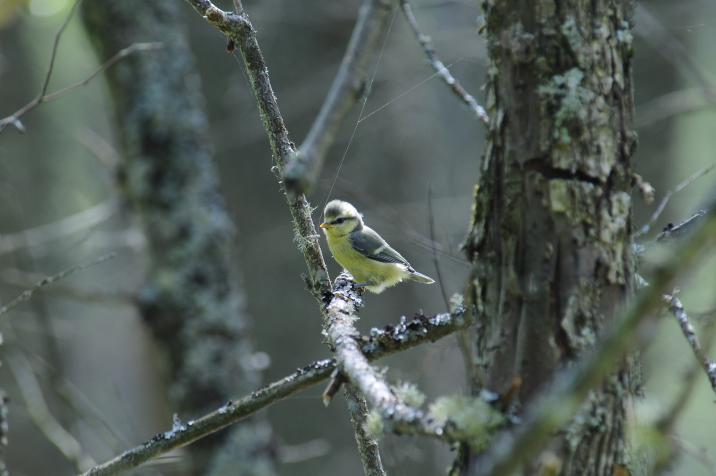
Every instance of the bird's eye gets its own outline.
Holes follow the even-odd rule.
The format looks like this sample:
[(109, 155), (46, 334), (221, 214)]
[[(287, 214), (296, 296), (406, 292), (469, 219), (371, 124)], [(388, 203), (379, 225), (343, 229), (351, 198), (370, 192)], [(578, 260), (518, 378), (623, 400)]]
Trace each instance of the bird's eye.
[(345, 220), (345, 218), (338, 218), (333, 222), (336, 224), (342, 224)]

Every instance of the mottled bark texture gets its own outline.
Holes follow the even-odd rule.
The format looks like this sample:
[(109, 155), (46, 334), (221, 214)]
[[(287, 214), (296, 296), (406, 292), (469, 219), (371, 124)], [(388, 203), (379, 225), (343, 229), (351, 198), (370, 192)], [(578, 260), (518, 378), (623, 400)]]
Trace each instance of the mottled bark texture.
[[(246, 393), (259, 385), (259, 375), (249, 364), (252, 350), (246, 334), (246, 320), (230, 263), (235, 233), (219, 192), (199, 79), (178, 14), (181, 4), (168, 0), (140, 1), (91, 0), (83, 3), (84, 21), (99, 58), (108, 57), (133, 42), (160, 41), (165, 45), (161, 50), (128, 58), (107, 73), (124, 159), (118, 171), (119, 189), (140, 222), (146, 235), (150, 262), (146, 281), (140, 295), (141, 313), (156, 337), (168, 351), (172, 399), (180, 416), (188, 418), (226, 401), (231, 395)], [(236, 428), (229, 437), (211, 438), (192, 451), (194, 465), (203, 474), (273, 474), (269, 455), (270, 431), (263, 422), (254, 421)]]
[[(487, 85), (487, 107), (491, 122), (466, 250), (474, 267), (468, 298), (478, 312), (477, 362), (482, 380), (474, 385), (505, 393), (519, 376), (522, 382), (518, 397), (521, 405), (528, 405), (560, 367), (568, 366), (596, 343), (599, 333), (629, 292), (632, 273), (629, 240), (631, 214), (631, 158), (636, 140), (630, 127), (633, 107), (632, 80), (631, 3), (627, 0), (583, 0), (551, 1), (488, 0), (483, 2), (490, 60)], [(627, 372), (623, 369), (592, 394), (580, 414), (552, 443), (549, 450), (559, 459), (559, 475), (613, 475), (617, 466), (625, 464), (624, 410), (629, 390)], [(524, 472), (537, 475), (539, 463), (535, 463)]]

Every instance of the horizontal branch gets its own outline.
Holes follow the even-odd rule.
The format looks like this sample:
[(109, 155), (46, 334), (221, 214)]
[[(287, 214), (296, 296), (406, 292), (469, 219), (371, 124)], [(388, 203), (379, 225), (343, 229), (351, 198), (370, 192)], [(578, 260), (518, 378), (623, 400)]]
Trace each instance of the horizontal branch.
[(716, 393), (716, 364), (708, 358), (697, 336), (693, 327), (689, 321), (689, 318), (679, 298), (675, 295), (666, 295), (664, 298), (669, 305), (669, 309), (677, 321), (688, 343), (692, 350), (695, 357), (707, 375), (709, 382), (714, 392)]
[(506, 433), (493, 444), (490, 450), (478, 461), (479, 475), (500, 476), (511, 475), (545, 446), (555, 432), (567, 424), (581, 406), (589, 391), (602, 382), (622, 356), (631, 349), (639, 335), (637, 331), (644, 320), (658, 312), (662, 304), (662, 297), (679, 273), (695, 263), (709, 245), (713, 245), (716, 232), (716, 203), (712, 205), (686, 240), (678, 242), (673, 248), (669, 258), (654, 270), (649, 286), (642, 289), (628, 307), (615, 319), (614, 324), (594, 352), (584, 360), (582, 364), (561, 374), (551, 389), (529, 409), (522, 425), (512, 434)]
[[(238, 13), (224, 11), (217, 7), (209, 0), (185, 0), (211, 24), (224, 34), (231, 45), (239, 49), (271, 148), (274, 162), (274, 171), (281, 181), (286, 163), (295, 153), (295, 148), (288, 135), (270, 80), (267, 67), (258, 43), (255, 31), (243, 9)], [(303, 194), (286, 194), (284, 190), (296, 233), (296, 240), (307, 264), (308, 272), (306, 283), (314, 298), (320, 301), (330, 292), (331, 284), (319, 242), (319, 236), (311, 217), (312, 210), (310, 205)]]
[[(310, 364), (297, 370), (291, 374), (195, 420), (178, 425), (170, 431), (158, 434), (150, 440), (86, 472), (84, 476), (114, 475), (126, 470), (136, 467), (153, 458), (196, 441), (231, 425), (287, 397), (327, 379), (336, 368), (336, 362), (332, 359), (325, 359)], [(421, 344), (434, 341), (467, 327), (470, 323), (462, 315), (439, 314), (432, 317), (418, 316), (409, 321), (402, 322), (397, 325), (371, 330), (370, 335), (355, 339), (361, 350), (370, 361), (414, 347)]]
[(396, 0), (365, 0), (361, 8), (350, 40), (339, 69), (317, 117), (295, 156), (287, 165), (284, 175), (287, 188), (294, 193), (306, 193), (314, 187), (319, 177), (327, 152), (334, 141), (339, 128), (346, 114), (366, 91), (369, 69), (369, 63), (388, 27)]

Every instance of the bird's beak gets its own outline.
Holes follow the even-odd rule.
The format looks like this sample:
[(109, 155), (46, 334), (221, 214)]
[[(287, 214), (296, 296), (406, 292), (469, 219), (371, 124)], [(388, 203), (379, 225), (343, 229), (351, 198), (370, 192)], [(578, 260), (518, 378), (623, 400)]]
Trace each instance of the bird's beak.
[(327, 229), (331, 226), (327, 223), (322, 223), (318, 226), (322, 229)]

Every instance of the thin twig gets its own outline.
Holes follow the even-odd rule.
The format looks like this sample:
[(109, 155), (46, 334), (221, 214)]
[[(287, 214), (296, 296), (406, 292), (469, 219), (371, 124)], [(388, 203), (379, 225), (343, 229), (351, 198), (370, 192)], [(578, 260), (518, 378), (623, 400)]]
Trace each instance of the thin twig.
[(699, 210), (686, 220), (676, 225), (670, 224), (658, 235), (655, 241), (657, 242), (661, 242), (668, 239), (680, 237), (684, 235), (689, 231), (694, 228), (696, 224), (700, 222), (703, 218), (707, 216), (707, 210)]
[[(119, 51), (109, 59), (103, 63), (88, 76), (84, 79), (51, 93), (46, 92), (55, 59), (57, 42), (60, 40), (58, 35), (53, 51), (51, 62), (47, 77), (40, 94), (34, 99), (7, 117), (0, 119), (0, 134), (8, 125), (12, 125), (21, 132), (25, 132), (25, 127), (19, 119), (24, 115), (43, 103), (50, 102), (60, 98), (64, 96), (75, 89), (86, 85), (103, 72), (123, 59), (136, 52), (155, 50), (160, 48), (164, 45), (155, 42), (147, 43), (135, 43)], [(82, 0), (79, 0), (73, 8), (72, 13), (76, 7)], [(59, 36), (64, 29), (65, 24), (58, 34)]]
[(361, 8), (351, 37), (339, 69), (317, 117), (295, 156), (287, 165), (284, 175), (287, 188), (293, 193), (306, 193), (314, 187), (319, 177), (327, 153), (334, 140), (343, 120), (350, 109), (371, 88), (366, 83), (369, 73), (369, 63), (390, 25), (391, 13), (395, 6), (396, 0), (365, 0)]
[(654, 211), (649, 219), (637, 232), (633, 234), (633, 238), (636, 239), (650, 232), (651, 228), (661, 215), (673, 195), (680, 192), (697, 180), (712, 171), (716, 167), (716, 163), (699, 170), (678, 184), (673, 190), (668, 190)]
[(550, 391), (532, 405), (523, 422), (513, 434), (505, 433), (493, 442), (491, 448), (479, 461), (479, 475), (500, 476), (511, 475), (545, 446), (555, 432), (569, 422), (591, 390), (601, 382), (614, 368), (619, 359), (633, 347), (635, 340), (640, 337), (638, 330), (642, 322), (659, 310), (663, 294), (669, 287), (680, 271), (692, 265), (714, 241), (716, 234), (716, 208), (711, 207), (709, 213), (687, 240), (681, 242), (666, 261), (655, 269), (649, 286), (644, 288), (631, 302), (628, 308), (618, 316), (605, 338), (592, 354), (585, 359), (582, 364), (560, 375)]
[[(256, 37), (256, 32), (245, 13), (238, 14), (221, 10), (209, 0), (185, 0), (211, 24), (221, 31), (240, 51), (268, 138), (274, 161), (274, 171), (281, 181), (287, 161), (295, 154), (295, 148), (288, 135), (270, 80), (267, 67)], [(311, 217), (312, 208), (303, 194), (286, 194), (282, 184), (292, 218), (299, 248), (303, 255), (308, 269), (306, 280), (309, 290), (320, 303), (331, 290), (331, 284), (320, 246), (318, 233)]]
[(669, 308), (671, 312), (676, 319), (695, 357), (702, 367), (706, 374), (713, 390), (716, 394), (716, 363), (709, 359), (700, 342), (685, 310), (681, 301), (675, 294), (664, 296), (665, 301), (669, 304)]
[[(56, 282), (52, 287), (44, 290), (45, 293), (52, 294), (57, 296), (75, 300), (93, 303), (103, 303), (121, 305), (134, 305), (136, 300), (136, 294), (128, 291), (97, 289), (85, 289), (73, 286), (64, 286)], [(29, 287), (46, 277), (40, 273), (30, 272), (14, 268), (7, 268), (0, 271), (0, 280), (10, 285), (20, 287)]]
[[(187, 423), (180, 430), (161, 433), (150, 440), (125, 452), (113, 459), (89, 470), (84, 476), (114, 475), (126, 470), (136, 467), (149, 460), (208, 436), (298, 392), (328, 379), (337, 366), (334, 359), (325, 359), (310, 364), (277, 381), (263, 387), (244, 397), (228, 403), (215, 411)], [(461, 315), (439, 314), (429, 318), (422, 316), (395, 326), (387, 326), (382, 329), (372, 329), (369, 336), (357, 338), (361, 350), (371, 361), (429, 342), (435, 341), (467, 327), (471, 323)]]
[(468, 106), (478, 119), (485, 124), (489, 124), (489, 118), (485, 110), (476, 100), (461, 84), (450, 72), (443, 62), (439, 58), (436, 53), (429, 36), (422, 33), (416, 19), (411, 6), (408, 0), (401, 0), (401, 7), (405, 17), (412, 31), (427, 57), (430, 64), (437, 74), (445, 83), (459, 100)]
[[(656, 476), (668, 473), (673, 466), (681, 448), (676, 438), (672, 435), (679, 419), (686, 409), (701, 374), (702, 365), (700, 361), (694, 361), (685, 374), (679, 385), (679, 392), (671, 405), (654, 424), (654, 428), (666, 438), (665, 448), (660, 448), (650, 474)], [(706, 330), (705, 338), (706, 345), (704, 352), (710, 352), (716, 332), (716, 326), (711, 323)], [(712, 465), (707, 468), (714, 468)]]
[(58, 449), (67, 460), (74, 464), (78, 471), (85, 471), (97, 463), (83, 450), (78, 440), (64, 428), (51, 412), (46, 402), (40, 385), (29, 362), (20, 354), (8, 357), (9, 367), (18, 385), (19, 390), (25, 402), (29, 416), (48, 441)]
[[(445, 309), (450, 309), (450, 305), (444, 286), (444, 282), (441, 271), (437, 254), (437, 250), (435, 247), (431, 247), (432, 256), (437, 278), (438, 278), (438, 283), (445, 306)], [(428, 219), (430, 238), (430, 242), (435, 243), (436, 242), (435, 233), (435, 226), (432, 196), (432, 185), (428, 185)]]
[(62, 271), (54, 275), (43, 278), (34, 284), (31, 288), (24, 291), (8, 303), (0, 308), (0, 316), (8, 312), (20, 304), (29, 300), (40, 290), (44, 287), (69, 276), (77, 272), (109, 260), (115, 257), (115, 253), (110, 253), (87, 263), (73, 266)]

